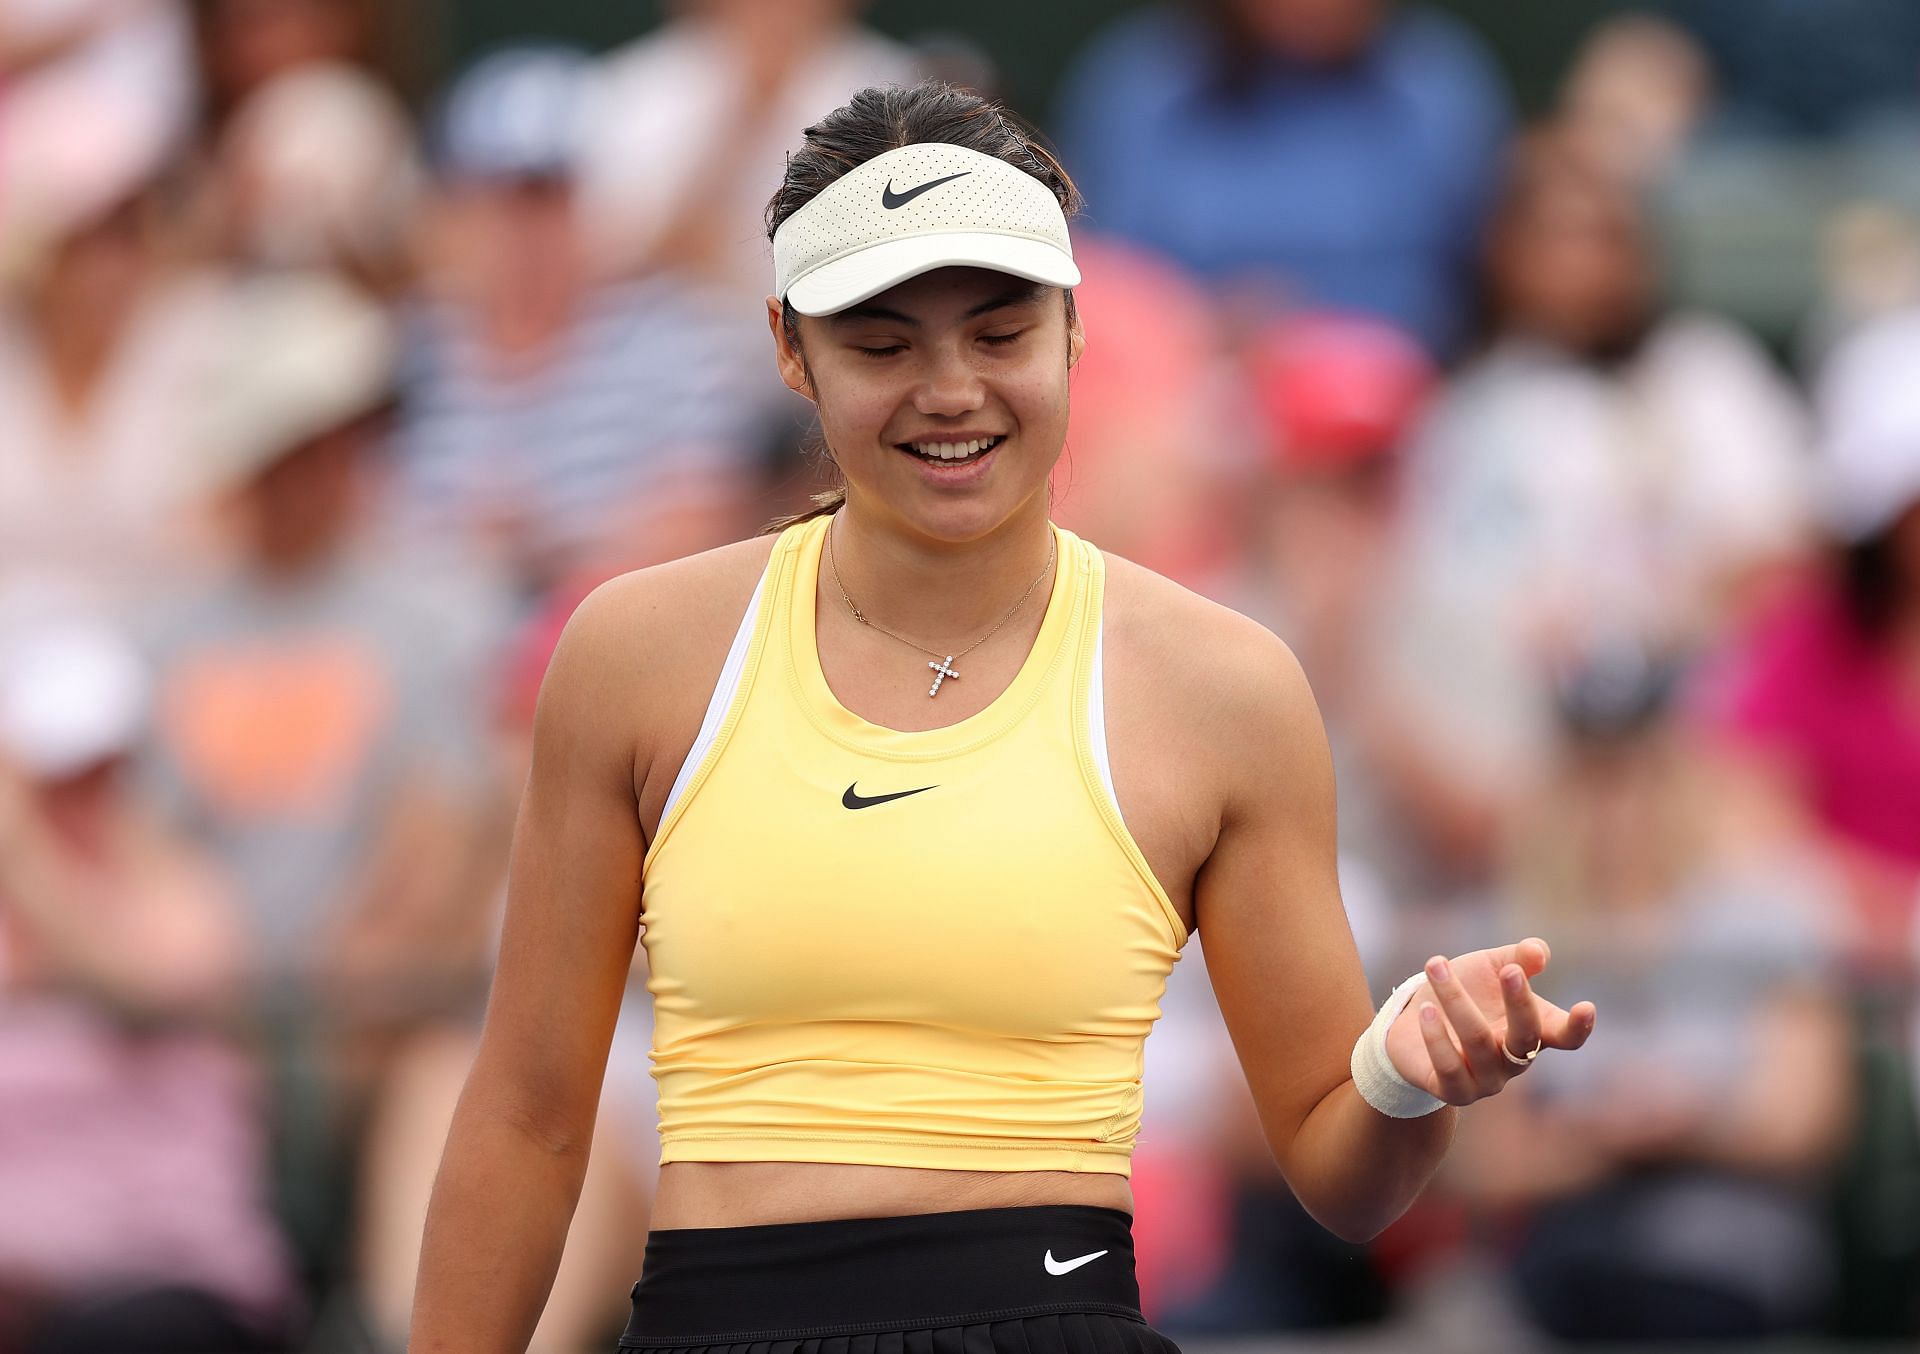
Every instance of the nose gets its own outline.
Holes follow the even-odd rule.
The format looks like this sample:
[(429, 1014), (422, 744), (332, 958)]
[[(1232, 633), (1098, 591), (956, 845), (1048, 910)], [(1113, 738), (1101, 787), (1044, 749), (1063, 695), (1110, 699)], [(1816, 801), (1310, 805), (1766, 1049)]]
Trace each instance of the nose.
[(984, 384), (963, 353), (953, 346), (940, 345), (932, 354), (925, 372), (914, 393), (914, 406), (920, 414), (932, 417), (964, 415), (981, 409), (985, 398)]

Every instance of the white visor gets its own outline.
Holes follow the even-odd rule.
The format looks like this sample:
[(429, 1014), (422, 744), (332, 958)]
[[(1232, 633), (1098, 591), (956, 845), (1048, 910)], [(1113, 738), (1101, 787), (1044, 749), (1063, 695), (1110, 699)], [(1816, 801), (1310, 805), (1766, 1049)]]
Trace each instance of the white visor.
[(1080, 283), (1063, 212), (1051, 190), (1035, 178), (1001, 159), (947, 143), (917, 143), (883, 153), (839, 178), (781, 224), (773, 239), (776, 294), (802, 315), (819, 316), (844, 310), (924, 272), (951, 266), (980, 267), (1067, 289)]

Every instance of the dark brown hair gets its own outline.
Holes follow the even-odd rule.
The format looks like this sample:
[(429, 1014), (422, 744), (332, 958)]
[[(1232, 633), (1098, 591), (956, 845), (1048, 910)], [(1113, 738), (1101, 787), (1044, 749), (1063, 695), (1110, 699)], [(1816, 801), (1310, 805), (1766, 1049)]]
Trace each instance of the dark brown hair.
[[(970, 90), (937, 81), (925, 81), (911, 86), (869, 87), (804, 131), (804, 146), (787, 157), (786, 173), (765, 214), (769, 240), (786, 220), (834, 182), (862, 164), (890, 150), (919, 143), (949, 143), (999, 158), (1044, 183), (1070, 218), (1081, 209), (1079, 190), (1039, 134), (1000, 104)], [(772, 521), (762, 535), (837, 510), (845, 501), (845, 481), (813, 496), (813, 509)], [(798, 313), (783, 301), (782, 323), (789, 343), (800, 350)], [(1065, 294), (1069, 325), (1075, 321), (1072, 293)], [(814, 448), (829, 465), (833, 457), (822, 441)]]

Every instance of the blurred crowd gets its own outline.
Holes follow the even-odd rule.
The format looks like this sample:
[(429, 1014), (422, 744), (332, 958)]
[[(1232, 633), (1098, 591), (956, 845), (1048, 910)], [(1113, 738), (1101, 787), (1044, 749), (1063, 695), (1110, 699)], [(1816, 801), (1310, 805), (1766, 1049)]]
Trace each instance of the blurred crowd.
[[(1140, 1274), (1150, 1317), (1178, 1338), (1412, 1323), (1444, 1348), (1445, 1293), (1475, 1285), (1475, 1342), (1920, 1334), (1920, 377), (1920, 13), (1901, 1), (1679, 0), (1594, 28), (1544, 116), (1523, 120), (1483, 35), (1438, 11), (1393, 0), (1162, 0), (1114, 17), (1035, 115), (1088, 198), (1075, 234), (1088, 343), (1053, 501), (1063, 525), (1269, 624), (1303, 659), (1335, 743), (1344, 895), (1376, 997), (1428, 956), (1528, 933), (1550, 937), (1549, 998), (1598, 1002), (1595, 1040), (1465, 1114), (1453, 1157), (1412, 1214), (1367, 1248), (1341, 1244), (1305, 1217), (1273, 1169), (1205, 981), (1203, 935), (1178, 966), (1153, 1040), (1136, 1174)], [(401, 1350), (431, 1175), (479, 1032), (538, 681), (571, 607), (605, 577), (748, 535), (819, 487), (806, 418), (769, 360), (763, 210), (801, 128), (861, 87), (937, 75), (995, 91), (987, 46), (883, 38), (855, 0), (690, 0), (612, 53), (515, 45), (402, 98), (372, 0), (0, 0), (0, 1354)], [(645, 971), (635, 971), (610, 1061), (590, 1174), (535, 1348), (553, 1354), (611, 1346), (637, 1272), (655, 1163)]]

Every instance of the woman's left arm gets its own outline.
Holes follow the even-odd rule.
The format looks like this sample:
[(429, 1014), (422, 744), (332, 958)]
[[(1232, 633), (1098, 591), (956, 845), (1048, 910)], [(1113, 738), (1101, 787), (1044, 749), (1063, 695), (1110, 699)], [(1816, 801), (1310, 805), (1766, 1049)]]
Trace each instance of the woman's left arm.
[(1563, 1011), (1533, 994), (1529, 980), (1547, 967), (1548, 947), (1537, 939), (1456, 957), (1440, 977), (1432, 964), (1388, 1033), (1386, 1052), (1399, 1076), (1450, 1106), (1417, 1118), (1391, 1118), (1368, 1105), (1353, 1084), (1349, 1062), (1356, 1039), (1373, 1019), (1373, 1005), (1338, 890), (1333, 772), (1325, 732), (1305, 675), (1287, 647), (1262, 628), (1236, 617), (1210, 671), (1215, 699), (1207, 727), (1224, 780), (1220, 833), (1195, 882), (1195, 925), (1204, 937), (1208, 971), (1277, 1163), (1303, 1207), (1329, 1230), (1351, 1242), (1371, 1239), (1404, 1213), (1436, 1170), (1452, 1142), (1457, 1107), (1494, 1093), (1521, 1071), (1499, 1051), (1509, 1034), (1515, 1050), (1578, 1048), (1592, 1030), (1596, 1013), (1590, 1002)]

